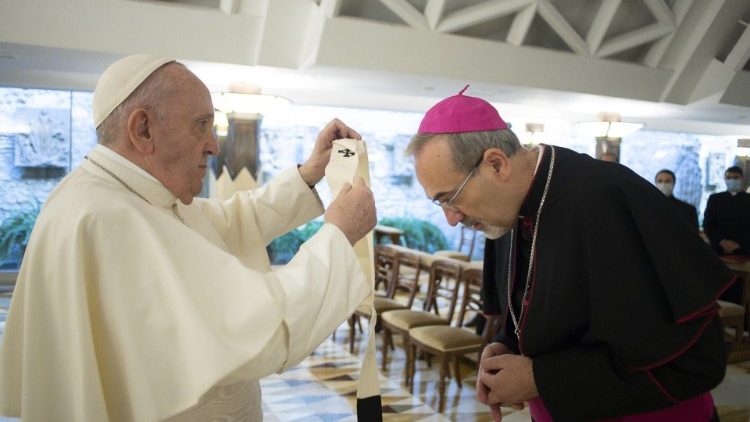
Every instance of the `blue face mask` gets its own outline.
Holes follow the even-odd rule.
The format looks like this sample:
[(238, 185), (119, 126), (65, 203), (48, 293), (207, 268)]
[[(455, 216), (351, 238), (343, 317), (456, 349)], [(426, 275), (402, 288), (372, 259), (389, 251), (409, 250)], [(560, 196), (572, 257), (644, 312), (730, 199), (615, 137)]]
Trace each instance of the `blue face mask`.
[(728, 191), (733, 192), (737, 192), (740, 190), (741, 186), (741, 180), (737, 179), (725, 179), (725, 183)]

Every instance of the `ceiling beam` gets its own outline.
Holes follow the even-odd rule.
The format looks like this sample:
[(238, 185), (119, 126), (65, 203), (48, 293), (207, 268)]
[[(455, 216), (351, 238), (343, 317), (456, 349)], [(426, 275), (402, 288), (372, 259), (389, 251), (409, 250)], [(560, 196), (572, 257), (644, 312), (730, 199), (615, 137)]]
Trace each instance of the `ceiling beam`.
[(621, 3), (621, 0), (604, 0), (601, 4), (595, 16), (587, 34), (586, 41), (589, 47), (590, 51), (597, 51)]
[(675, 24), (675, 18), (673, 13), (670, 9), (668, 5), (662, 0), (643, 0), (644, 3), (652, 13), (659, 23), (674, 26)]
[[(675, 31), (673, 33), (659, 40), (652, 44), (642, 62), (645, 65), (649, 67), (657, 67), (664, 56), (675, 35)], [(692, 5), (694, 0), (677, 0), (674, 5), (675, 25), (678, 29), (685, 19), (686, 16)]]
[(659, 23), (655, 23), (646, 27), (640, 28), (607, 40), (595, 54), (596, 58), (601, 58), (606, 57), (661, 38), (674, 32), (674, 27), (672, 26)]
[(219, 7), (221, 11), (227, 14), (231, 14), (238, 13), (240, 4), (240, 0), (220, 0), (220, 4)]
[(747, 22), (741, 21), (740, 22), (744, 27), (743, 33), (735, 44), (725, 60), (724, 63), (736, 71), (742, 71), (742, 70), (750, 57), (750, 27)]
[(406, 23), (413, 28), (423, 30), (429, 29), (428, 23), (424, 15), (413, 6), (406, 0), (379, 0), (384, 5)]
[(424, 14), (427, 20), (430, 29), (433, 31), (437, 28), (438, 23), (439, 23), (443, 16), (446, 0), (428, 0), (426, 5)]
[(714, 0), (710, 1), (695, 1), (678, 30), (675, 36), (659, 66), (672, 71), (672, 75), (665, 86), (661, 96), (662, 101), (670, 102), (678, 104), (687, 104), (694, 95), (695, 90), (712, 62), (716, 59), (718, 52), (727, 50), (727, 30), (737, 23), (739, 16), (747, 16), (750, 11), (750, 2), (730, 0)]
[[(473, 84), (483, 82), (514, 86), (530, 87), (652, 101), (661, 93), (661, 88), (671, 75), (671, 71), (611, 60), (599, 60), (589, 57), (533, 47), (517, 47), (504, 42), (413, 30), (409, 28), (345, 17), (325, 20), (319, 49), (313, 67), (363, 69), (418, 76), (454, 79)], [(420, 60), (413, 60), (413, 51), (420, 51)]]
[(445, 17), (436, 28), (436, 32), (453, 32), (488, 21), (494, 18), (507, 15), (515, 12), (533, 3), (536, 0), (489, 0), (479, 4), (459, 10)]
[(592, 56), (587, 44), (576, 31), (567, 21), (552, 3), (547, 0), (541, 0), (538, 4), (539, 14), (562, 39), (571, 49), (574, 53), (584, 56)]
[(512, 45), (521, 46), (530, 28), (537, 11), (537, 4), (531, 4), (516, 14), (510, 28), (506, 38), (506, 42)]
[(323, 10), (325, 16), (329, 18), (339, 16), (341, 7), (342, 3), (342, 0), (322, 0), (320, 6)]

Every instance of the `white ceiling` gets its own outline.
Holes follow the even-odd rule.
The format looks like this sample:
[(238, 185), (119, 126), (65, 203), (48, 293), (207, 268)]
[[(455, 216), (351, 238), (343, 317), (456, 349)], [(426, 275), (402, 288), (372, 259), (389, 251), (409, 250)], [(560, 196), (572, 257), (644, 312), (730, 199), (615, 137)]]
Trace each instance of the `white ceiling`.
[(750, 54), (750, 0), (210, 0), (66, 0), (27, 0), (0, 3), (0, 85), (91, 90), (105, 66), (124, 54), (143, 52), (173, 56), (188, 64), (213, 90), (226, 90), (241, 84), (256, 87), (264, 93), (282, 95), (297, 103), (345, 106), (422, 112), (438, 99), (451, 95), (470, 83), (468, 94), (484, 97), (497, 105), (504, 117), (515, 116), (525, 121), (568, 122), (596, 119), (598, 112), (619, 112), (624, 121), (645, 122), (648, 128), (703, 133), (750, 136), (750, 72), (746, 71)]

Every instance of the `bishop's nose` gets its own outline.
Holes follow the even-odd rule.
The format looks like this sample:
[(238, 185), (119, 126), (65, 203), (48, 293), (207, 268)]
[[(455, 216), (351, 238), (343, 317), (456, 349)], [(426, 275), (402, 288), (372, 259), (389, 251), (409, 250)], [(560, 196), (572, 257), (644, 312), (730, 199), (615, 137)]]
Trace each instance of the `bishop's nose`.
[(443, 208), (444, 213), (447, 221), (451, 226), (456, 226), (466, 215), (457, 210), (447, 209), (449, 208)]

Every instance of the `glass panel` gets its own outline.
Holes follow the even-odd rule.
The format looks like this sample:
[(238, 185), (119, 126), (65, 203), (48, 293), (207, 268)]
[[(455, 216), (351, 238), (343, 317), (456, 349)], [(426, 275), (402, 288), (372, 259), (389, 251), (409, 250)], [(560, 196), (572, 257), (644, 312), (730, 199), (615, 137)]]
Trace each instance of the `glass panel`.
[(70, 169), (71, 145), (71, 92), (28, 89), (0, 88), (0, 136), (0, 270), (16, 270), (19, 266), (32, 228), (39, 210), (50, 192)]

